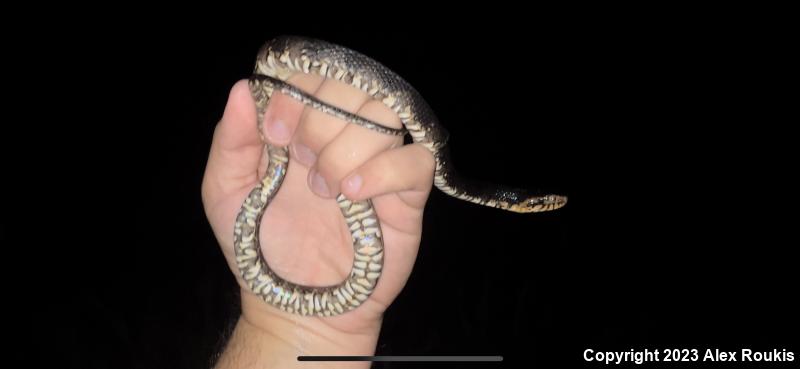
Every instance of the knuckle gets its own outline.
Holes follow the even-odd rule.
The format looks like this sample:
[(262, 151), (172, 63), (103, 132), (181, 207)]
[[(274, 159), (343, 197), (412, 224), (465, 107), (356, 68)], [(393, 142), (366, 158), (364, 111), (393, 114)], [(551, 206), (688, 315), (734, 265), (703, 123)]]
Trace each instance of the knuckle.
[(402, 125), (399, 116), (380, 101), (372, 99), (363, 104), (357, 113), (360, 116), (369, 120), (394, 128), (400, 128)]
[(435, 169), (436, 164), (432, 153), (427, 149), (421, 145), (415, 144), (414, 148), (416, 158), (415, 159), (418, 163), (419, 166), (427, 172), (431, 172), (432, 173)]
[(302, 120), (302, 121), (295, 133), (295, 137), (297, 137), (297, 141), (302, 143), (318, 152), (322, 148), (333, 138), (334, 133), (323, 131), (319, 124), (309, 124), (313, 122), (307, 117)]
[(397, 182), (397, 175), (398, 168), (387, 163), (376, 163), (368, 174), (369, 178), (365, 179), (372, 183), (378, 187), (385, 187), (390, 186), (396, 182)]
[(274, 93), (266, 110), (271, 110), (272, 115), (289, 118), (284, 121), (294, 121), (297, 116), (301, 113), (304, 107), (302, 103), (297, 101), (292, 98), (281, 93)]
[(360, 106), (362, 106), (368, 97), (365, 93), (339, 81), (326, 79), (322, 84), (318, 90), (316, 96), (345, 110), (352, 112), (356, 112)]
[(320, 154), (318, 158), (317, 164), (317, 168), (320, 173), (327, 178), (331, 179), (336, 178), (343, 176), (344, 166), (342, 162), (338, 159), (338, 155), (332, 150), (324, 149)]

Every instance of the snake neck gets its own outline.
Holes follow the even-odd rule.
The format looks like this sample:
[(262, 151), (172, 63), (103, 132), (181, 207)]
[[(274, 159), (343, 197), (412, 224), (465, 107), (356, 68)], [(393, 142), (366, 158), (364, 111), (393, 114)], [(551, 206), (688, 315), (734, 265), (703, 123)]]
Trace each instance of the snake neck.
[(520, 213), (545, 212), (555, 210), (564, 206), (568, 199), (564, 196), (551, 194), (541, 191), (535, 191), (496, 184), (465, 178), (457, 172), (452, 162), (449, 147), (444, 146), (434, 151), (434, 155), (436, 159), (436, 169), (434, 175), (434, 186), (446, 194), (456, 198), (489, 207)]

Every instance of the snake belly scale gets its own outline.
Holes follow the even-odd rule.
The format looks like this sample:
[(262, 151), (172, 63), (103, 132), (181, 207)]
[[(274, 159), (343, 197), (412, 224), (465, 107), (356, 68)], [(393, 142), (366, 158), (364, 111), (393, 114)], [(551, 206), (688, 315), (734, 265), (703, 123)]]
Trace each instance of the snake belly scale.
[[(273, 93), (279, 91), (311, 107), (351, 123), (360, 125), (381, 134), (402, 135), (408, 132), (412, 140), (430, 150), (435, 159), (434, 186), (451, 196), (478, 204), (521, 213), (551, 211), (564, 206), (568, 200), (565, 196), (532, 192), (500, 185), (481, 183), (461, 178), (452, 166), (446, 144), (448, 133), (438, 122), (431, 109), (415, 89), (389, 69), (366, 56), (344, 47), (319, 40), (293, 36), (282, 36), (267, 42), (259, 51), (254, 72), (249, 81), (251, 92), (256, 104), (258, 132), (262, 133), (264, 112)], [(269, 161), (265, 175), (245, 199), (235, 221), (234, 230), (234, 245), (236, 261), (241, 276), (251, 291), (273, 306), (291, 313), (324, 317), (341, 314), (356, 308), (369, 298), (379, 281), (385, 255), (380, 223), (370, 200), (350, 201), (341, 194), (336, 199), (352, 238), (354, 258), (350, 275), (339, 284), (330, 286), (306, 286), (290, 282), (276, 274), (269, 266), (262, 253), (258, 236), (261, 219), (268, 205), (279, 189), (288, 168), (289, 156), (287, 148), (270, 145), (262, 136)], [(305, 73), (339, 81), (361, 90), (372, 98), (381, 101), (401, 119), (404, 129), (395, 129), (368, 120), (323, 102), (285, 82), (294, 73)]]

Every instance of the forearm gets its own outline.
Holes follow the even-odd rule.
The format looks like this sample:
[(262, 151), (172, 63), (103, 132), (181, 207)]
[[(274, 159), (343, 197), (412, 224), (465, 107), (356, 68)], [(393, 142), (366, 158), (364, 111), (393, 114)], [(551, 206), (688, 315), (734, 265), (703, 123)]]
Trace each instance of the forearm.
[(319, 363), (298, 362), (297, 357), (303, 355), (332, 355), (365, 356), (373, 355), (380, 328), (380, 321), (367, 324), (352, 332), (343, 332), (326, 324), (323, 319), (304, 317), (288, 314), (268, 306), (251, 294), (242, 293), (242, 314), (230, 339), (216, 365), (215, 369), (252, 368), (357, 368), (369, 368), (370, 362), (339, 362)]

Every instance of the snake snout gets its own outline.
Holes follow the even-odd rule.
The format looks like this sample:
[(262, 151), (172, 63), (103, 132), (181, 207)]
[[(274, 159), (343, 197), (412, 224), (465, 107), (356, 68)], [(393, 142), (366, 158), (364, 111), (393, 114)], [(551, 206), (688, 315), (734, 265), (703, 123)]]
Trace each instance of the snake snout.
[(529, 212), (544, 212), (558, 209), (564, 206), (567, 202), (567, 198), (566, 196), (550, 194), (552, 195), (536, 196), (527, 199), (524, 203), (524, 205), (512, 210), (528, 213)]

